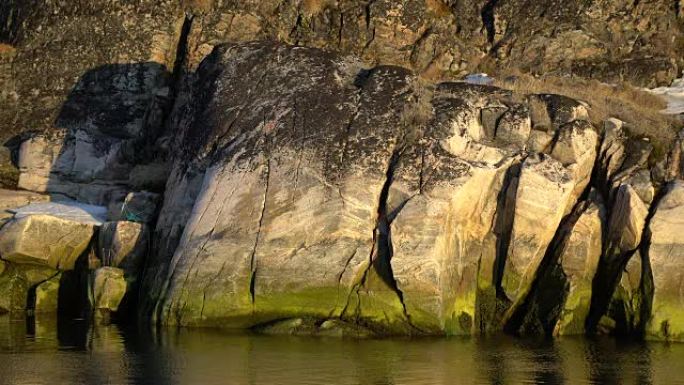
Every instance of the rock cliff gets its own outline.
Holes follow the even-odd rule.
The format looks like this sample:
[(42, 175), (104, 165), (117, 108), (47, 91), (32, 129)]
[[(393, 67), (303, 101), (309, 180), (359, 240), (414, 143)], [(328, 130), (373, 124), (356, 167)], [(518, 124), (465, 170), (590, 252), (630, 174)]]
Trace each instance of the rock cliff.
[(668, 82), (681, 70), (680, 10), (668, 2), (542, 2), (342, 1), (302, 1), (94, 2), (71, 4), (13, 1), (0, 5), (1, 39), (9, 43), (0, 53), (1, 102), (0, 121), (7, 162), (17, 165), (4, 182), (25, 192), (0, 190), (0, 208), (11, 212), (0, 217), (0, 310), (92, 314), (104, 322), (132, 315), (166, 325), (253, 328), (263, 331), (332, 335), (475, 335), (502, 332), (541, 335), (600, 333), (643, 335), (654, 339), (683, 340), (678, 256), (684, 254), (680, 235), (684, 137), (671, 143), (664, 156), (655, 156), (649, 138), (631, 135), (629, 126), (614, 118), (597, 125), (589, 120), (590, 105), (558, 95), (525, 93), (449, 80), (484, 66), (517, 66), (525, 71), (569, 73), (646, 85)]

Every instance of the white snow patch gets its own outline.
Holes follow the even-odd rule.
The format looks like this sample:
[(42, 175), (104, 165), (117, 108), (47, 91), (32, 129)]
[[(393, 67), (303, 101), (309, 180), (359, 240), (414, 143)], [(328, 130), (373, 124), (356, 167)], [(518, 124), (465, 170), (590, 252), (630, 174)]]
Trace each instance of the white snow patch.
[(660, 112), (662, 113), (675, 115), (684, 113), (684, 77), (674, 80), (671, 86), (667, 87), (661, 87), (647, 90), (652, 93), (663, 97), (668, 102), (668, 107)]
[(15, 218), (21, 218), (32, 215), (48, 215), (81, 223), (92, 224), (98, 226), (105, 222), (107, 217), (107, 207), (101, 206), (91, 205), (73, 201), (62, 201), (56, 202), (33, 203), (23, 207), (9, 210), (8, 211), (15, 214)]
[(491, 77), (485, 73), (477, 73), (475, 74), (470, 74), (465, 77), (464, 80), (466, 83), (484, 85), (493, 85), (495, 79)]

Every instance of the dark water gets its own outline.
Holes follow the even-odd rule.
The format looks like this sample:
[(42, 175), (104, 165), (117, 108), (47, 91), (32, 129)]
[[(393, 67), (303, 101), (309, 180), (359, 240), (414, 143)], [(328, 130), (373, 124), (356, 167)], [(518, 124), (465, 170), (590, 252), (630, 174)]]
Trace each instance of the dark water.
[(500, 337), (487, 340), (453, 338), (449, 339), (420, 339), (360, 340), (262, 336), (211, 331), (169, 331), (155, 335), (113, 326), (92, 327), (76, 322), (60, 323), (39, 319), (34, 326), (0, 317), (0, 383), (7, 384), (349, 384), (522, 384), (526, 383), (573, 384), (591, 383), (604, 384), (669, 384), (684, 383), (684, 344), (620, 343), (612, 339), (564, 339), (556, 341), (534, 341)]

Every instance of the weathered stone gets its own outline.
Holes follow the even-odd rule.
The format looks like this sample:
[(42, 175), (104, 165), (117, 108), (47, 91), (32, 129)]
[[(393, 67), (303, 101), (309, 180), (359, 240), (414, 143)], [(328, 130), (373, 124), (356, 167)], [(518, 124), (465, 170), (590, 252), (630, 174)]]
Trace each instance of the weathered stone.
[[(566, 248), (560, 256), (559, 261), (569, 285), (569, 291), (554, 332), (557, 335), (574, 335), (585, 334), (585, 322), (589, 312), (592, 288), (592, 283), (602, 252), (603, 234), (606, 221), (606, 209), (598, 199), (594, 199), (583, 212), (571, 230)], [(594, 197), (598, 196), (595, 192)]]
[(546, 131), (532, 130), (529, 139), (527, 143), (527, 149), (532, 153), (548, 153), (551, 148), (554, 136)]
[(545, 155), (541, 154), (528, 157), (524, 162), (518, 182), (518, 186), (515, 204), (515, 214), (511, 239), (502, 279), (502, 286), (507, 296), (513, 303), (510, 314), (514, 311), (518, 303), (524, 299), (533, 281), (539, 266), (562, 218), (570, 202), (575, 185), (572, 174), (563, 167), (561, 163)]
[(0, 79), (3, 85), (0, 100), (3, 107), (0, 113), (0, 143), (14, 142), (30, 132), (41, 133), (36, 139), (29, 140), (28, 156), (37, 162), (27, 162), (27, 147), (20, 150), (20, 186), (31, 190), (66, 193), (71, 198), (104, 205), (119, 191), (127, 191), (126, 180), (133, 159), (146, 156), (154, 151), (131, 150), (130, 143), (146, 141), (140, 137), (157, 136), (161, 122), (159, 117), (169, 99), (158, 92), (168, 87), (170, 73), (173, 69), (184, 16), (183, 10), (174, 2), (143, 1), (132, 6), (98, 0), (85, 6), (63, 3), (34, 4), (15, 0), (3, 2), (3, 41), (12, 42), (17, 53), (10, 58), (0, 57)]
[(32, 203), (49, 201), (50, 197), (47, 195), (38, 194), (30, 191), (0, 189), (0, 210), (3, 211), (10, 209), (18, 208)]
[(480, 325), (475, 325), (480, 265), (494, 264), (495, 256), (493, 244), (488, 244), (488, 235), (492, 231), (498, 196), (502, 188), (505, 172), (510, 164), (504, 164), (498, 167), (482, 168), (472, 167), (463, 175), (450, 181), (431, 188), (423, 194), (414, 197), (405, 204), (392, 223), (392, 238), (393, 252), (391, 260), (392, 271), (398, 287), (402, 293), (405, 306), (413, 325), (423, 330), (443, 331), (448, 334), (468, 335), (478, 333)]
[(20, 174), (18, 182), (18, 187), (27, 190), (39, 192), (47, 192), (52, 168), (60, 153), (63, 141), (63, 137), (56, 134), (51, 136), (42, 135), (33, 137), (21, 143), (19, 151), (18, 164)]
[(34, 313), (56, 313), (58, 309), (58, 298), (61, 275), (58, 274), (52, 278), (38, 285), (35, 289), (35, 302)]
[(648, 251), (653, 279), (654, 291), (652, 305), (652, 317), (648, 323), (647, 330), (648, 336), (652, 338), (680, 341), (684, 340), (684, 308), (682, 307), (684, 278), (684, 239), (682, 235), (684, 231), (684, 182), (679, 180), (674, 182), (669, 186), (666, 194), (658, 204), (655, 214), (649, 226), (650, 240)]
[(499, 118), (496, 133), (496, 138), (501, 141), (519, 146), (520, 148), (524, 148), (530, 135), (531, 129), (531, 121), (528, 107), (524, 105), (517, 105), (510, 108)]
[(543, 94), (541, 95), (535, 95), (546, 104), (548, 113), (554, 127), (557, 129), (567, 124), (578, 120), (583, 121), (589, 121), (589, 116), (586, 104), (577, 100), (565, 96), (553, 94)]
[(4, 226), (0, 232), (0, 254), (4, 260), (22, 264), (32, 264), (62, 270), (73, 270), (76, 261), (87, 248), (93, 235), (95, 227), (90, 223), (83, 223), (47, 215), (35, 214), (16, 219)]
[(569, 213), (577, 199), (584, 191), (588, 185), (590, 180), (597, 154), (598, 136), (593, 126), (588, 122), (584, 120), (575, 120), (559, 128), (560, 132), (551, 152), (551, 156), (562, 163), (571, 173), (575, 184), (567, 207), (565, 213)]
[(630, 185), (639, 197), (646, 205), (650, 205), (653, 201), (655, 197), (655, 189), (651, 180), (651, 173), (647, 170), (642, 170), (632, 175), (626, 182), (626, 184)]
[(604, 121), (604, 133), (599, 152), (599, 178), (598, 182), (602, 185), (609, 185), (614, 174), (616, 174), (625, 158), (625, 150), (623, 142), (626, 138), (623, 128), (624, 122), (618, 119), (612, 118)]
[(105, 222), (100, 229), (98, 239), (98, 253), (104, 266), (109, 266), (122, 268), (125, 271), (127, 279), (135, 280), (142, 266), (143, 259), (148, 249), (149, 239), (149, 231), (147, 225), (134, 222), (119, 221), (115, 222)]
[(103, 267), (94, 271), (93, 286), (93, 307), (96, 311), (96, 314), (107, 316), (106, 315), (117, 311), (126, 293), (127, 287), (127, 283), (124, 277), (124, 270), (112, 267)]
[[(488, 91), (445, 82), (430, 94), (407, 71), (394, 67), (380, 67), (366, 74), (352, 61), (315, 50), (262, 44), (248, 44), (221, 48), (202, 70), (210, 74), (218, 68), (228, 68), (218, 80), (209, 76), (200, 90), (216, 81), (231, 85), (206, 102), (245, 106), (227, 138), (219, 125), (202, 126), (205, 132), (185, 129), (198, 154), (237, 140), (241, 148), (227, 146), (221, 156), (211, 156), (194, 208), (171, 263), (157, 311), (163, 322), (185, 325), (250, 326), (284, 318), (328, 318), (331, 314), (349, 322), (361, 323), (388, 333), (448, 333), (469, 334), (477, 330), (475, 323), (480, 260), (491, 269), (495, 258), (495, 239), (482, 240), (492, 226), (497, 197), (508, 165), (509, 152), (485, 143), (486, 133), (467, 103), (487, 104)], [(290, 64), (287, 75), (266, 71), (272, 78), (254, 100), (241, 95), (262, 72), (258, 69), (278, 57)], [(259, 112), (272, 97), (279, 100), (276, 114), (265, 123)], [(421, 265), (414, 263), (419, 250), (434, 250), (434, 259)], [(199, 174), (201, 163), (181, 159), (177, 167)], [(300, 105), (330, 112), (301, 119)], [(235, 110), (216, 109), (218, 121), (235, 119)], [(463, 280), (460, 286), (438, 283), (425, 266), (444, 276), (441, 282)], [(234, 66), (246, 64), (253, 69), (244, 74)], [(188, 197), (180, 191), (172, 193), (173, 201)], [(290, 125), (296, 111), (296, 130), (282, 129)], [(312, 88), (325, 92), (310, 100)], [(461, 209), (474, 214), (456, 219)], [(317, 136), (300, 136), (316, 127)], [(464, 245), (449, 244), (455, 235)], [(177, 183), (188, 191), (191, 185), (182, 181)], [(487, 199), (481, 195), (483, 185), (487, 186)], [(170, 223), (162, 209), (164, 227)], [(164, 207), (173, 207), (169, 198)]]
[[(615, 190), (610, 217), (606, 231), (603, 251), (596, 276), (589, 321), (587, 325), (590, 332), (598, 331), (599, 321), (610, 309), (613, 300), (615, 288), (620, 281), (624, 269), (628, 262), (636, 258), (635, 254), (642, 242), (642, 237), (649, 211), (647, 207), (631, 185), (622, 184)], [(618, 327), (627, 324), (622, 322)]]
[(617, 190), (614, 204), (612, 209), (608, 228), (606, 248), (606, 257), (614, 257), (635, 250), (640, 244), (645, 224), (646, 219), (648, 215), (648, 209), (632, 186), (628, 185), (621, 185)]
[[(385, 112), (403, 108), (401, 93), (407, 91), (408, 71), (391, 67), (374, 71), (360, 97), (352, 82), (357, 72), (347, 72), (346, 68), (357, 68), (355, 62), (306, 48), (295, 49), (274, 45), (252, 44), (217, 50), (213, 65), (234, 68), (224, 73), (232, 89), (214, 96), (219, 104), (227, 97), (235, 104), (250, 103), (230, 134), (240, 141), (246, 140), (249, 153), (227, 147), (228, 153), (206, 172), (199, 196), (171, 264), (163, 316), (165, 322), (189, 325), (247, 326), (292, 316), (327, 317), (331, 314), (345, 318), (368, 317), (370, 324), (385, 320), (381, 309), (357, 304), (358, 297), (378, 299), (358, 294), (372, 252), (379, 202), (392, 156), (394, 128), (401, 127), (400, 113), (389, 117)], [(274, 81), (269, 80), (257, 99), (245, 98), (246, 85), (260, 77), (268, 63), (274, 63), (278, 55), (292, 63), (290, 75), (267, 71)], [(383, 288), (385, 295), (377, 306), (386, 306), (393, 323), (406, 326), (399, 298), (391, 289)], [(296, 121), (296, 132), (279, 128), (291, 124), (294, 115), (302, 116), (302, 105), (317, 106), (328, 113)], [(277, 113), (264, 123), (261, 100), (275, 97), (282, 101)], [(189, 135), (222, 141), (219, 126), (205, 126), (206, 132), (188, 131)], [(236, 67), (245, 63), (256, 70), (234, 77)], [(314, 128), (320, 133), (311, 137), (302, 135)], [(232, 119), (234, 111), (224, 110), (225, 119)], [(323, 92), (313, 96), (310, 91), (315, 88)], [(343, 144), (333, 139), (339, 133)]]

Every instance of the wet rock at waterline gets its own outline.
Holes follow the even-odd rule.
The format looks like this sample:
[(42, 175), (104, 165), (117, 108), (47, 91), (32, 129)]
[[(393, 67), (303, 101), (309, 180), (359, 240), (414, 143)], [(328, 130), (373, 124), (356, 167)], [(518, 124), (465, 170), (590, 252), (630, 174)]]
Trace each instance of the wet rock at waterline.
[(127, 283), (124, 277), (124, 270), (112, 267), (103, 267), (93, 271), (92, 296), (92, 304), (95, 316), (106, 322), (110, 321), (111, 314), (117, 311), (126, 293), (127, 287)]

